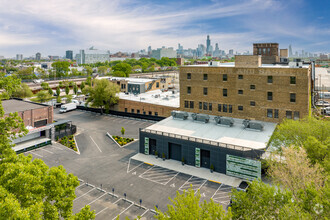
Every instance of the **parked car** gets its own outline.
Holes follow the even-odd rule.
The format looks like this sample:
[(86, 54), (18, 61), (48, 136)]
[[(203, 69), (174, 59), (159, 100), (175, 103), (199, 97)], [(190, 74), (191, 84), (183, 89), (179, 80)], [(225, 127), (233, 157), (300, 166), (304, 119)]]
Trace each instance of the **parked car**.
[(325, 106), (323, 107), (327, 106), (330, 106), (330, 103), (327, 101), (321, 100), (317, 102), (316, 105), (319, 106)]
[(42, 79), (36, 79), (32, 81), (37, 84), (44, 82), (44, 80)]
[[(236, 189), (237, 189), (237, 191), (247, 192), (248, 191), (249, 183), (245, 181), (242, 181)], [(230, 202), (228, 206), (231, 207), (234, 201), (233, 195), (230, 200)]]

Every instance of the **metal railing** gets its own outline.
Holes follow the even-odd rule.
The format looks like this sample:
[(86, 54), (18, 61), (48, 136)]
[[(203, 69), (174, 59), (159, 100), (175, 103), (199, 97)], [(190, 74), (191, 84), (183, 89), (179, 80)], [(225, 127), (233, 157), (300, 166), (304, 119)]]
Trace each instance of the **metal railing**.
[(264, 150), (260, 149), (255, 149), (247, 147), (231, 144), (223, 143), (219, 141), (217, 141), (206, 139), (199, 138), (186, 136), (168, 132), (157, 131), (144, 128), (145, 129), (140, 129), (140, 131), (148, 133), (160, 135), (178, 139), (191, 141), (194, 142), (206, 144), (224, 148), (226, 148), (241, 151), (257, 151), (264, 152)]

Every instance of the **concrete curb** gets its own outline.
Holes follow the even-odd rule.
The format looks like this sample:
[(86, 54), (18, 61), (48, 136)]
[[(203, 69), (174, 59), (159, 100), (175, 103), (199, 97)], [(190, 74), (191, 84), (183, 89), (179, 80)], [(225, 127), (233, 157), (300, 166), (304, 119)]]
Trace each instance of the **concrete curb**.
[(80, 151), (75, 137), (74, 135), (73, 137), (76, 145), (77, 151), (75, 151), (76, 153), (80, 155)]
[(107, 132), (106, 133), (106, 134), (117, 146), (121, 148), (123, 146), (121, 146), (116, 142), (118, 141), (115, 141), (113, 137)]

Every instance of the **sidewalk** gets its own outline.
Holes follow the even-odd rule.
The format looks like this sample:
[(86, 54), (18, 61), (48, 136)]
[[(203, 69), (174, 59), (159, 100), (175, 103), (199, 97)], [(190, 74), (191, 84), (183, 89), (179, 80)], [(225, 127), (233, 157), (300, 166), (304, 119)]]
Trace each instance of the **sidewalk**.
[(154, 155), (147, 155), (140, 153), (139, 153), (130, 158), (132, 159), (150, 164), (165, 168), (176, 171), (182, 173), (194, 176), (201, 178), (206, 179), (213, 182), (221, 183), (234, 187), (238, 187), (238, 186), (242, 180), (238, 178), (215, 172), (211, 173), (209, 169), (203, 168), (198, 168), (193, 166), (187, 165), (182, 166), (181, 162), (174, 160), (170, 160), (168, 159), (164, 161), (160, 158), (156, 159)]

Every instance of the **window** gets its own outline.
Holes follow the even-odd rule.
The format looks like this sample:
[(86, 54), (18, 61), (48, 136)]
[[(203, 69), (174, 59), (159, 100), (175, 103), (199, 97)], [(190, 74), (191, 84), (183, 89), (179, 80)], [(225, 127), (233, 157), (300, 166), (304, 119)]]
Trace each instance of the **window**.
[(238, 110), (241, 111), (243, 111), (243, 106), (238, 106)]
[(154, 116), (158, 116), (158, 112), (153, 113), (156, 115)]
[(147, 112), (150, 114), (148, 115), (152, 115), (152, 112), (151, 111)]
[(131, 109), (131, 113), (134, 113), (134, 109)]
[(203, 94), (206, 95), (208, 94), (208, 88), (204, 87), (203, 90)]
[(267, 52), (270, 56), (270, 48), (267, 48)]
[(266, 54), (266, 48), (263, 48), (263, 54)]
[(279, 118), (279, 111), (280, 110), (276, 109), (274, 111), (274, 118)]
[(156, 82), (156, 88), (159, 88), (159, 82)]
[(238, 75), (238, 79), (243, 79), (243, 75)]
[(228, 96), (227, 91), (227, 89), (223, 89), (223, 96), (226, 97)]
[(221, 112), (221, 104), (218, 104), (218, 112)]
[(227, 74), (223, 74), (223, 81), (227, 81), (228, 77), (227, 79)]
[(199, 109), (202, 110), (202, 102), (199, 102)]
[(295, 76), (291, 76), (290, 79), (290, 84), (296, 84), (296, 77)]
[(223, 112), (227, 112), (228, 111), (227, 106), (227, 104), (224, 104), (223, 107)]
[(255, 85), (250, 85), (250, 89), (253, 90), (256, 88)]
[(203, 110), (207, 110), (208, 106), (208, 103), (207, 102), (203, 102)]
[(255, 106), (255, 104), (256, 106), (255, 101), (250, 101), (250, 106)]
[(187, 94), (191, 94), (191, 87), (187, 87)]
[(212, 111), (212, 103), (209, 103), (209, 111)]
[(203, 80), (207, 80), (208, 78), (208, 74), (203, 74)]
[(294, 93), (290, 93), (290, 102), (294, 102), (292, 103), (296, 102), (296, 94)]
[(185, 108), (189, 108), (189, 102), (188, 101), (184, 101), (184, 104)]
[(129, 109), (125, 108), (125, 112), (129, 111), (127, 110)]
[(273, 76), (268, 76), (267, 79), (268, 84), (269, 83), (273, 83)]
[(143, 115), (146, 115), (146, 113), (147, 112), (143, 111)]
[(190, 108), (193, 109), (194, 107), (194, 101), (190, 101)]
[(187, 73), (187, 79), (191, 79), (191, 73)]
[(294, 111), (294, 120), (299, 120), (299, 111)]
[(238, 90), (238, 94), (243, 94), (243, 90)]
[(267, 117), (269, 118), (273, 118), (273, 109), (267, 109)]
[(286, 111), (286, 118), (291, 119), (292, 119), (292, 111)]
[(261, 48), (258, 48), (258, 55), (261, 55)]
[(267, 100), (271, 100), (269, 101), (273, 100), (273, 96), (272, 92), (267, 92)]
[(140, 110), (137, 110), (137, 114), (140, 114)]
[(229, 105), (229, 113), (232, 113), (232, 105)]

